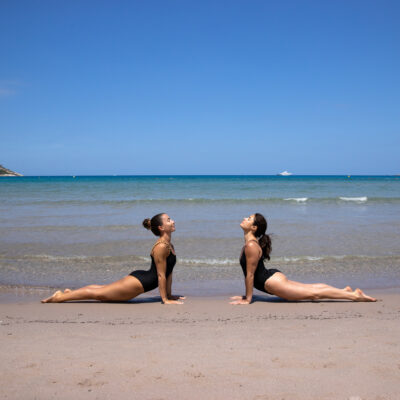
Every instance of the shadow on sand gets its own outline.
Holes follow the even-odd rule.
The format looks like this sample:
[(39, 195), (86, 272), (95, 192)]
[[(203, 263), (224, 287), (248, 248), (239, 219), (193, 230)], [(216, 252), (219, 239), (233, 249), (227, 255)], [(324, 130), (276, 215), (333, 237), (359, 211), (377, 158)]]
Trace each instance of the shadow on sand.
[(253, 298), (253, 303), (257, 302), (276, 303), (347, 303), (352, 302), (352, 301), (344, 299), (336, 299), (338, 300), (332, 299), (310, 300), (291, 301), (280, 298), (276, 296), (266, 296), (254, 295)]

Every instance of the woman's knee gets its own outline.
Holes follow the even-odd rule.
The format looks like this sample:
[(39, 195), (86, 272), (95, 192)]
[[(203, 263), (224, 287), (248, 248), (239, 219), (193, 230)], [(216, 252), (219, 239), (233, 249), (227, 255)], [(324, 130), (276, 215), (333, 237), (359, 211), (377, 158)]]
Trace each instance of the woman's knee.
[(286, 300), (291, 301), (312, 300), (316, 300), (320, 298), (318, 291), (318, 290), (313, 289), (309, 290), (300, 291), (295, 288), (293, 289), (295, 290), (285, 292), (284, 294), (280, 296)]
[(322, 298), (319, 288), (314, 288), (316, 289), (311, 290), (309, 294), (307, 299), (312, 300), (318, 300)]
[(86, 287), (87, 296), (88, 298), (101, 301), (105, 301), (108, 300), (107, 297), (107, 295), (98, 288), (88, 287), (87, 289)]

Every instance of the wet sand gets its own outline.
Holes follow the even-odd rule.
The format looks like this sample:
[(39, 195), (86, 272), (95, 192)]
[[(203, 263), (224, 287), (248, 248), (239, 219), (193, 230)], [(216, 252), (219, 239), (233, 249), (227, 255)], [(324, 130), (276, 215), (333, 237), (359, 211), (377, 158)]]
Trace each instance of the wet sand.
[(259, 296), (251, 306), (229, 306), (227, 297), (189, 297), (183, 306), (161, 306), (158, 297), (148, 297), (129, 303), (112, 304), (87, 302), (59, 304), (43, 304), (23, 296), (19, 302), (14, 298), (0, 297), (0, 399), (175, 399), (252, 399), (256, 400), (283, 399), (398, 399), (400, 376), (400, 292), (394, 289), (368, 292), (382, 300), (376, 303), (356, 303), (336, 301), (292, 303), (280, 301), (276, 298)]

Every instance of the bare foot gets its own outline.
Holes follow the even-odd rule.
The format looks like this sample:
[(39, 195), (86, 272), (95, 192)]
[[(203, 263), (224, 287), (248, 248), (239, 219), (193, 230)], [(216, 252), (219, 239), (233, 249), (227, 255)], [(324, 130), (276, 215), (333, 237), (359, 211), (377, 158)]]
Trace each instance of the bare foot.
[(376, 302), (377, 300), (377, 299), (366, 295), (361, 289), (357, 288), (354, 292), (357, 296), (358, 297), (354, 300), (356, 301), (363, 302)]
[(343, 290), (347, 291), (348, 292), (353, 292), (353, 290), (350, 286), (346, 286)]
[(45, 303), (58, 302), (57, 300), (62, 294), (62, 292), (60, 291), (56, 291), (53, 295), (45, 299), (41, 300), (42, 303)]
[(68, 288), (67, 287), (64, 291), (64, 293), (70, 293), (72, 290)]

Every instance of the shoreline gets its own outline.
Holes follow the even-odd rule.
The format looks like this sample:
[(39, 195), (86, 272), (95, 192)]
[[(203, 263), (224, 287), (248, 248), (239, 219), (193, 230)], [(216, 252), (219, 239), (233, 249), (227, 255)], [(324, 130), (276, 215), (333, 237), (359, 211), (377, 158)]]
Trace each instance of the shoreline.
[(22, 177), (23, 175), (6, 174), (5, 174), (1, 174), (0, 177)]
[(188, 298), (183, 306), (162, 306), (155, 296), (145, 296), (129, 303), (106, 303), (84, 302), (49, 304), (27, 301), (0, 304), (0, 352), (2, 359), (0, 370), (0, 396), (5, 399), (20, 398), (60, 399), (113, 398), (117, 395), (119, 399), (204, 399), (205, 393), (208, 399), (300, 400), (335, 399), (358, 400), (397, 399), (400, 374), (400, 348), (398, 340), (400, 333), (400, 294), (397, 288), (393, 293), (389, 290), (379, 295), (380, 301), (373, 303), (356, 303), (345, 301), (286, 302), (270, 296), (269, 301), (258, 300), (250, 306), (232, 306), (224, 296)]

